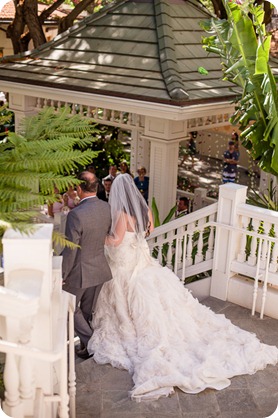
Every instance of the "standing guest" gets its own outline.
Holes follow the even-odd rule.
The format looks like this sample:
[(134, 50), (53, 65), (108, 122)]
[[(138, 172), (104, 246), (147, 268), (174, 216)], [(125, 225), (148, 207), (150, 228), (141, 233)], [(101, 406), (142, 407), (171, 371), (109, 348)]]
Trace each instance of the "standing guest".
[(147, 203), (148, 203), (148, 198), (149, 182), (149, 178), (150, 177), (146, 176), (146, 169), (145, 167), (141, 167), (137, 170), (138, 176), (134, 178), (134, 181), (137, 187)]
[[(104, 187), (100, 179), (98, 177), (97, 180), (98, 184), (97, 193), (97, 197), (102, 200), (105, 201), (106, 201), (106, 197)], [(96, 174), (96, 171), (94, 166), (93, 165), (89, 165), (87, 168), (87, 172), (88, 171), (91, 173)]]
[(55, 202), (48, 205), (48, 215), (52, 217), (54, 217), (54, 214), (62, 211), (64, 207), (64, 202), (63, 197), (60, 193), (58, 188), (55, 185), (54, 190), (54, 192), (57, 199)]
[(234, 183), (236, 179), (237, 170), (237, 166), (239, 159), (239, 152), (236, 151), (234, 141), (229, 141), (228, 145), (228, 149), (224, 152), (224, 156), (223, 177), (223, 183)]
[(108, 201), (111, 188), (112, 182), (112, 181), (110, 178), (106, 178), (103, 183), (105, 191), (106, 199), (106, 201)]
[(63, 197), (64, 205), (68, 207), (70, 210), (74, 208), (79, 203), (79, 199), (76, 191), (73, 186), (69, 186), (69, 187), (66, 193), (64, 193)]
[(112, 183), (115, 178), (116, 178), (117, 174), (117, 166), (115, 165), (111, 165), (109, 168), (109, 174), (105, 177), (104, 177), (102, 181), (104, 184), (104, 182), (107, 178), (111, 179)]
[(81, 343), (80, 351), (75, 352), (78, 356), (85, 359), (89, 357), (87, 350), (87, 344), (93, 332), (90, 324), (98, 296), (102, 287), (103, 283), (111, 279), (111, 272), (104, 253), (104, 245), (106, 236), (110, 228), (111, 222), (111, 218), (110, 207), (108, 203), (98, 199), (96, 195), (98, 184), (96, 175), (87, 171), (83, 171), (77, 178), (82, 181), (77, 187), (77, 193), (80, 199), (79, 205), (68, 213), (67, 217), (65, 235), (72, 242), (79, 247), (72, 249), (66, 247), (63, 251), (63, 262), (62, 266), (63, 276), (63, 290), (75, 295), (76, 297), (76, 307), (74, 315), (75, 332), (79, 336)]
[(127, 163), (126, 161), (122, 161), (120, 164), (120, 168), (121, 174), (125, 174), (126, 173), (132, 176), (133, 177), (131, 173)]
[(188, 198), (182, 196), (182, 197), (179, 198), (177, 209), (175, 216), (177, 218), (178, 218), (187, 214), (188, 214), (189, 202)]
[(237, 132), (233, 131), (231, 137), (231, 139), (234, 143), (235, 151), (238, 152), (238, 153), (240, 157), (239, 148), (239, 134), (238, 136)]

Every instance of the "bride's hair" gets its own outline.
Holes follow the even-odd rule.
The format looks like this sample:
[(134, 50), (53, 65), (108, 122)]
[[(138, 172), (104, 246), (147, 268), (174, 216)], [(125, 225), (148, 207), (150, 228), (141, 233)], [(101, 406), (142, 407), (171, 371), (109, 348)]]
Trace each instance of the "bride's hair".
[(137, 233), (143, 233), (148, 229), (149, 216), (148, 214), (149, 210), (147, 204), (136, 186), (132, 177), (128, 174), (119, 174), (112, 183), (109, 199), (109, 203), (111, 207), (112, 224), (110, 234), (115, 235), (116, 231), (116, 227), (119, 222), (123, 220), (123, 217), (126, 217), (132, 222), (128, 225)]

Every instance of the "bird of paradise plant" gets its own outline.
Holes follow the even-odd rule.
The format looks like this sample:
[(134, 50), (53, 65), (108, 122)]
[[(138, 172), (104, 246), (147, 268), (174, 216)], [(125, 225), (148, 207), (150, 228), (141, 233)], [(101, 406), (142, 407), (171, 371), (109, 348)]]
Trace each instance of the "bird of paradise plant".
[(235, 86), (241, 88), (236, 90), (237, 97), (235, 111), (231, 119), (231, 123), (240, 125), (242, 145), (246, 148), (253, 159), (257, 160), (259, 165), (264, 171), (277, 175), (278, 171), (278, 99), (276, 81), (269, 63), (269, 56), (271, 37), (266, 31), (264, 23), (264, 12), (262, 6), (254, 4), (248, 0), (236, 1), (223, 0), (227, 15), (227, 21), (214, 18), (202, 23), (202, 28), (212, 35), (203, 39), (203, 45), (206, 51), (220, 55), (224, 81), (228, 80)]

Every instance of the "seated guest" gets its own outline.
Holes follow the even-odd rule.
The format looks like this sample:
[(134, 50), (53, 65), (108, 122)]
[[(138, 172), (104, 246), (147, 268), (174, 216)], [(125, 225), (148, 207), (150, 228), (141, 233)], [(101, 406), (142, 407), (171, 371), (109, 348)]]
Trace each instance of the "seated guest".
[(149, 178), (150, 177), (146, 176), (146, 171), (145, 167), (141, 167), (137, 170), (138, 176), (134, 178), (134, 182), (148, 204), (148, 198), (149, 182)]
[(178, 218), (187, 214), (188, 214), (189, 203), (189, 199), (185, 197), (180, 197), (179, 200), (175, 217)]

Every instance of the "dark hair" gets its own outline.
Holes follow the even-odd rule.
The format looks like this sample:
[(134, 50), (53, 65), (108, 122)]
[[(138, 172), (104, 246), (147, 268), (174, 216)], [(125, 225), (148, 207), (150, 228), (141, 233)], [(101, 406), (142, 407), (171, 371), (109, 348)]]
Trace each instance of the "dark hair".
[(235, 144), (234, 141), (230, 141), (229, 140), (228, 145), (234, 145)]
[(109, 177), (103, 179), (103, 183), (108, 182), (112, 183), (112, 179)]
[(186, 206), (189, 206), (189, 199), (183, 196), (179, 198), (179, 201), (183, 201)]
[(97, 192), (98, 184), (98, 180), (96, 176), (92, 173), (87, 171), (84, 171), (80, 173), (79, 174), (77, 178), (82, 181), (81, 182), (79, 185), (83, 192), (88, 193), (95, 193)]
[(239, 136), (237, 132), (233, 131), (235, 132), (232, 132), (232, 134), (235, 138), (236, 141), (238, 141)]

